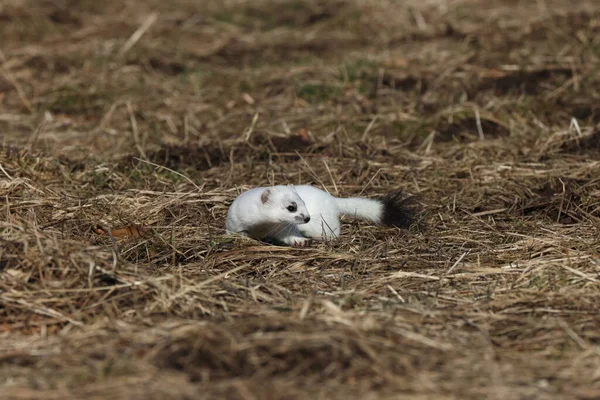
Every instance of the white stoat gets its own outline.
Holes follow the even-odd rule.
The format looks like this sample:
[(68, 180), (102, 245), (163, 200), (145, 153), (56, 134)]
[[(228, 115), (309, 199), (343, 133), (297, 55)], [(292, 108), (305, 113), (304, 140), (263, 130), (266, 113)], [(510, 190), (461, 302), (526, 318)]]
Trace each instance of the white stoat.
[(407, 228), (411, 224), (412, 218), (406, 209), (399, 193), (392, 193), (380, 199), (356, 198), (337, 198), (313, 186), (303, 185), (297, 186), (290, 185), (286, 186), (258, 187), (245, 192), (235, 199), (229, 208), (226, 224), (227, 233), (237, 233), (257, 239), (273, 241), (292, 246), (307, 246), (311, 239), (322, 240), (337, 239), (340, 234), (340, 215), (343, 214), (367, 220), (374, 223)]

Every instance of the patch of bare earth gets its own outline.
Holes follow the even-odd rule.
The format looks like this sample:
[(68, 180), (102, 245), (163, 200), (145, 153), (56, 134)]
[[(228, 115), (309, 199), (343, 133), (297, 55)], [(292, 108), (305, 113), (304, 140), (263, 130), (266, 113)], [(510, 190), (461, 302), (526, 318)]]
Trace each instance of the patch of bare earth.
[[(0, 3), (0, 395), (9, 399), (117, 398), (128, 399), (335, 399), (430, 399), (434, 398), (589, 399), (600, 398), (600, 11), (595, 1), (333, 1), (51, 1), (11, 0)], [(419, 225), (407, 230), (384, 229), (346, 218), (341, 242), (298, 249), (278, 247), (224, 235), (224, 221), (228, 205), (241, 190), (260, 184), (312, 183), (340, 196), (378, 196), (399, 188), (415, 196), (421, 206)]]

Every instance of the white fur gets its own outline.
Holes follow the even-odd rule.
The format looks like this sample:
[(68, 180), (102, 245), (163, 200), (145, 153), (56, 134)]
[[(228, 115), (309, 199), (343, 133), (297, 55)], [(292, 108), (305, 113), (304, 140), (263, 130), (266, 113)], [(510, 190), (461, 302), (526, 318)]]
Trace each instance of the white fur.
[[(305, 204), (292, 185), (288, 186), (261, 187), (252, 189), (243, 193), (235, 199), (229, 209), (226, 224), (227, 233), (237, 233), (259, 239), (274, 239), (288, 245), (305, 246), (310, 241), (299, 233), (298, 226), (305, 223), (304, 219), (310, 215)], [(295, 203), (298, 209), (294, 212), (287, 211), (287, 207)], [(262, 197), (265, 191), (269, 191), (268, 200), (263, 203)]]
[[(229, 210), (226, 224), (228, 233), (241, 233), (257, 239), (275, 239), (286, 244), (303, 246), (307, 244), (309, 239), (324, 240), (339, 238), (341, 225), (339, 218), (342, 214), (368, 220), (374, 223), (381, 223), (383, 212), (383, 205), (380, 201), (363, 198), (337, 198), (318, 188), (306, 185), (294, 186), (289, 185), (266, 188), (256, 188), (243, 193), (234, 201)], [(284, 207), (291, 201), (295, 201), (298, 205), (298, 213), (311, 217), (309, 223), (299, 222)], [(273, 195), (273, 202), (262, 203), (261, 196), (265, 190), (271, 190)]]

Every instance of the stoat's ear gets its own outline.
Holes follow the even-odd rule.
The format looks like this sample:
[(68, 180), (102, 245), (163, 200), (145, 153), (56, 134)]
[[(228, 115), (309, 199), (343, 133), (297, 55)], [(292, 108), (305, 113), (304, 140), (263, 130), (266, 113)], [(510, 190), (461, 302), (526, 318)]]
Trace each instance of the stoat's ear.
[(264, 204), (268, 202), (270, 198), (271, 194), (271, 190), (269, 189), (265, 189), (261, 195), (261, 202)]

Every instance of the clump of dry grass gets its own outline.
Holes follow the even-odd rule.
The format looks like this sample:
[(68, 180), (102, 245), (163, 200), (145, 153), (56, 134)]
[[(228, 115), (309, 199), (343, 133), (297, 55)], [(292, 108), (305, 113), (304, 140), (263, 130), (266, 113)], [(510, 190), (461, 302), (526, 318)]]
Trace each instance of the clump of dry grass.
[[(598, 398), (600, 206), (598, 36), (598, 11), (591, 3), (556, 0), (521, 5), (517, 14), (511, 2), (424, 3), (238, 1), (177, 2), (42, 2), (14, 1), (0, 6), (0, 133), (0, 388), (5, 398), (363, 398)], [(340, 196), (381, 196), (395, 189), (415, 194), (422, 206), (421, 225), (403, 231), (346, 220), (341, 242), (291, 250), (223, 234), (226, 208), (241, 190), (254, 186), (289, 182), (314, 184)]]

